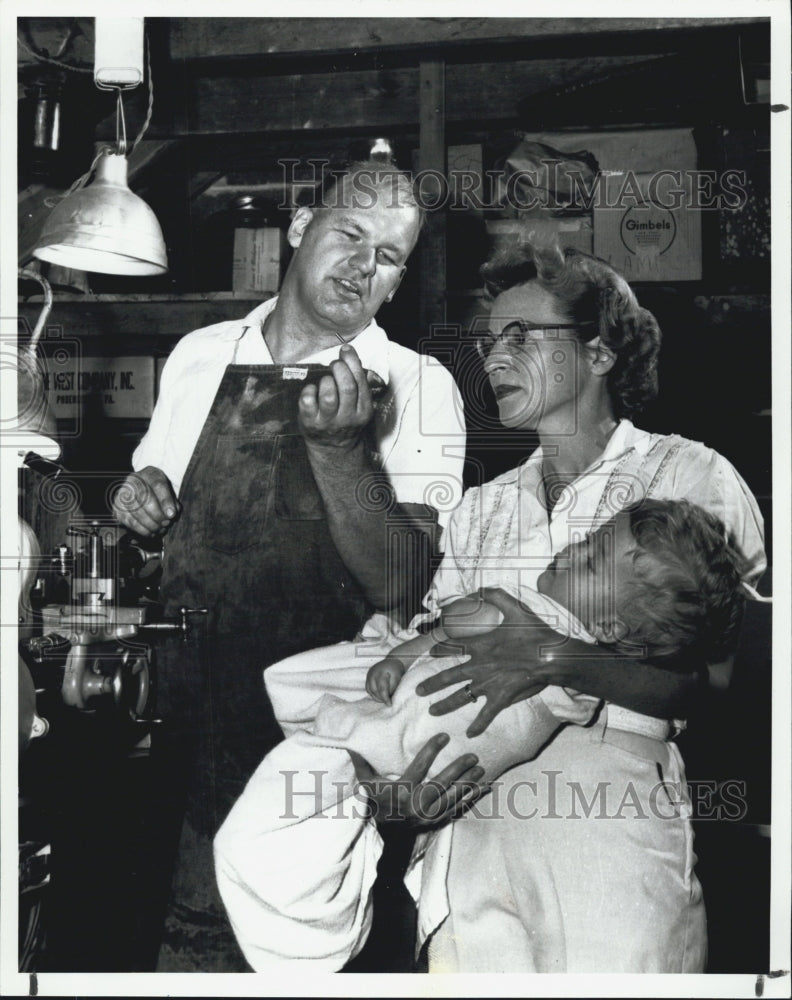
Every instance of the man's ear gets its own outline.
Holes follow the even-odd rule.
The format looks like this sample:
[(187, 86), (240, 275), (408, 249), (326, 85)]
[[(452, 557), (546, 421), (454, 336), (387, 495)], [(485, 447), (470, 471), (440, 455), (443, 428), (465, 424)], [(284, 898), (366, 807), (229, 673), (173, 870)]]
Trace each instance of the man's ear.
[(589, 363), (594, 374), (601, 376), (606, 376), (616, 362), (616, 354), (602, 342), (599, 336), (584, 344), (589, 352)]
[(287, 237), (289, 243), (292, 248), (297, 248), (301, 244), (304, 233), (307, 227), (314, 217), (314, 212), (309, 206), (303, 206), (298, 208), (292, 220), (288, 230)]
[(393, 287), (386, 297), (385, 302), (390, 302), (393, 298), (400, 285), (405, 274), (407, 269), (406, 265), (403, 265), (399, 273), (399, 275)]

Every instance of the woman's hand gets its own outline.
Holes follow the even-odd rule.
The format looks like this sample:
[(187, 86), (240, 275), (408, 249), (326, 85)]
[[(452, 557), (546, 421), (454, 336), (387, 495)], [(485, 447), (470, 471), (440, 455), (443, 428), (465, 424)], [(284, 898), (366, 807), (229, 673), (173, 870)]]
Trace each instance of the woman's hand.
[(478, 758), (472, 753), (456, 759), (429, 781), (424, 780), (433, 762), (449, 739), (447, 734), (439, 733), (425, 744), (400, 778), (393, 781), (380, 776), (362, 756), (349, 750), (359, 781), (367, 792), (373, 815), (378, 824), (400, 822), (418, 829), (433, 828), (457, 817), (488, 789), (477, 782), (484, 776), (484, 769), (477, 766)]
[(442, 671), (417, 686), (416, 691), (421, 696), (433, 694), (451, 685), (468, 680), (466, 687), (431, 705), (430, 714), (444, 715), (470, 703), (471, 697), (485, 696), (486, 703), (466, 732), (471, 737), (481, 734), (504, 708), (534, 695), (549, 683), (558, 682), (553, 670), (553, 656), (568, 649), (570, 641), (549, 627), (528, 608), (499, 588), (485, 588), (479, 591), (484, 601), (497, 607), (504, 614), (501, 624), (486, 633), (460, 641), (436, 645), (430, 652), (434, 656), (466, 654), (470, 658), (464, 663)]

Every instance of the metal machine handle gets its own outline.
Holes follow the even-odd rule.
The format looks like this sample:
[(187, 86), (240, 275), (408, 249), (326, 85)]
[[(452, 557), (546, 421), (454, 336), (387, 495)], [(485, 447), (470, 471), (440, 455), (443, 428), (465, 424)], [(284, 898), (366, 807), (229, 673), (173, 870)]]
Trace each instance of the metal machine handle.
[(187, 641), (189, 629), (189, 615), (207, 615), (209, 609), (205, 607), (193, 608), (182, 606), (179, 610), (180, 621), (174, 621), (171, 620), (159, 622), (147, 623), (139, 627), (143, 630), (170, 631), (180, 631), (185, 642)]
[[(104, 696), (111, 696), (117, 709), (135, 720), (143, 716), (148, 700), (150, 685), (149, 661), (150, 653), (147, 647), (129, 648), (117, 646), (111, 651), (101, 650), (95, 645), (74, 645), (68, 655), (63, 680), (62, 693), (65, 703), (81, 710), (89, 710), (95, 706), (88, 703)], [(102, 664), (114, 664), (111, 674), (102, 669)]]
[[(126, 708), (131, 718), (137, 720), (142, 717), (148, 701), (150, 686), (150, 674), (149, 670), (150, 654), (148, 650), (144, 653), (127, 649), (112, 678), (112, 692), (115, 705), (120, 710)], [(138, 687), (133, 691), (134, 683)]]

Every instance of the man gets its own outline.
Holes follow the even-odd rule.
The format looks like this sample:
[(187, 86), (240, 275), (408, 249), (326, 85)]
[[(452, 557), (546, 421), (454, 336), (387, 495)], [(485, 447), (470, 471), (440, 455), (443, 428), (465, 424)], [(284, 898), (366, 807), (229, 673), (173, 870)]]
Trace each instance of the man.
[[(458, 500), (463, 438), (458, 413), (461, 405), (451, 378), (440, 365), (424, 365), (419, 385), (419, 356), (388, 341), (373, 318), (382, 303), (392, 300), (406, 269), (406, 260), (419, 237), (420, 215), (406, 176), (375, 162), (358, 165), (325, 195), (323, 206), (298, 209), (287, 236), (295, 252), (278, 297), (257, 308), (244, 321), (220, 324), (191, 334), (177, 345), (163, 372), (160, 397), (149, 430), (132, 459), (138, 474), (129, 481), (135, 492), (130, 503), (116, 505), (120, 521), (143, 536), (169, 532), (184, 502), (185, 474), (226, 365), (287, 365), (315, 363), (330, 366), (333, 375), (305, 387), (298, 399), (298, 427), (326, 510), (332, 539), (372, 606), (391, 610), (403, 603), (414, 566), (386, 559), (384, 522), (399, 523), (420, 547), (425, 534), (434, 536), (437, 515), (422, 502), (428, 486), (439, 481), (450, 484)], [(362, 362), (390, 386), (380, 413), (376, 414)], [(374, 483), (392, 487), (399, 511), (388, 502), (360, 505), (360, 483), (376, 494)], [(380, 460), (389, 477), (383, 477), (365, 439), (373, 416)], [(339, 339), (355, 345), (339, 352)], [(447, 444), (456, 446), (452, 458), (445, 455)], [(233, 467), (236, 481), (243, 470)], [(234, 524), (234, 532), (248, 529)]]
[[(278, 297), (260, 305), (246, 319), (197, 330), (178, 343), (163, 371), (159, 399), (146, 435), (132, 458), (135, 470), (115, 504), (122, 524), (142, 536), (164, 535), (162, 598), (168, 615), (182, 607), (207, 609), (205, 639), (190, 646), (175, 640), (158, 648), (158, 711), (167, 720), (152, 749), (167, 747), (173, 786), (189, 783), (187, 812), (175, 882), (162, 969), (240, 969), (234, 943), (221, 918), (206, 931), (206, 913), (221, 913), (212, 877), (210, 839), (261, 758), (281, 737), (265, 694), (261, 668), (301, 650), (352, 638), (375, 610), (403, 616), (428, 585), (431, 553), (436, 550), (439, 517), (426, 500), (438, 485), (458, 502), (464, 437), (459, 396), (448, 371), (389, 341), (373, 316), (395, 294), (420, 231), (421, 217), (408, 177), (379, 162), (358, 163), (332, 185), (317, 206), (298, 208), (287, 235), (294, 252)], [(418, 763), (418, 781), (422, 776), (440, 746), (432, 744)], [(379, 613), (366, 628), (387, 629), (387, 618)], [(375, 403), (369, 380), (385, 389)], [(448, 775), (449, 782), (466, 771), (462, 764)]]

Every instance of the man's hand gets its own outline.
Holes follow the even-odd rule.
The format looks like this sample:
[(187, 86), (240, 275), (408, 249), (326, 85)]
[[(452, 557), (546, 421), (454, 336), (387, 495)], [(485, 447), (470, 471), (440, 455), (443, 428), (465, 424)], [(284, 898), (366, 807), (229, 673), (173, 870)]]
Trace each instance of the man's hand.
[(485, 588), (480, 591), (483, 600), (497, 607), (503, 614), (502, 624), (481, 635), (434, 646), (430, 651), (433, 656), (466, 654), (470, 658), (464, 663), (439, 672), (419, 685), (415, 690), (419, 695), (426, 696), (463, 681), (469, 681), (467, 685), (446, 698), (432, 704), (429, 712), (434, 715), (444, 715), (470, 703), (470, 697), (486, 696), (486, 703), (466, 732), (471, 737), (481, 734), (505, 707), (530, 697), (555, 680), (552, 656), (568, 642), (518, 601), (500, 589)]
[(298, 419), (300, 429), (309, 447), (323, 447), (352, 448), (359, 441), (362, 430), (370, 421), (374, 412), (372, 395), (366, 373), (354, 348), (347, 346), (341, 348), (340, 359), (332, 362), (330, 366), (332, 374), (323, 377), (318, 385), (307, 385), (301, 393), (298, 404)]
[(428, 782), (424, 780), (433, 762), (449, 739), (448, 734), (440, 733), (433, 737), (424, 745), (399, 779), (391, 781), (376, 773), (364, 758), (350, 751), (359, 781), (366, 789), (377, 823), (401, 822), (415, 828), (433, 828), (457, 817), (486, 791), (486, 787), (478, 784), (485, 771), (477, 765), (478, 758), (472, 753), (456, 759)]
[(149, 466), (138, 472), (130, 474), (116, 492), (113, 503), (113, 512), (120, 523), (133, 532), (144, 537), (153, 537), (166, 531), (176, 517), (180, 508), (169, 479), (159, 468)]

